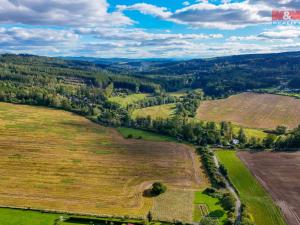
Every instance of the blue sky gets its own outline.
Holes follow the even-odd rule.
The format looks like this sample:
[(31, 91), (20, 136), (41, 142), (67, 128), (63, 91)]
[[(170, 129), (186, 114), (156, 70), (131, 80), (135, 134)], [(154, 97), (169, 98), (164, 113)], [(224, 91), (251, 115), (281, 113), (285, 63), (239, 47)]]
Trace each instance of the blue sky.
[(82, 56), (107, 58), (112, 57), (145, 58), (203, 58), (227, 55), (292, 51), (300, 50), (300, 24), (272, 24), (271, 14), (273, 9), (286, 10), (300, 10), (300, 0), (148, 0), (14, 0), (0, 0), (0, 53), (23, 53), (52, 56)]

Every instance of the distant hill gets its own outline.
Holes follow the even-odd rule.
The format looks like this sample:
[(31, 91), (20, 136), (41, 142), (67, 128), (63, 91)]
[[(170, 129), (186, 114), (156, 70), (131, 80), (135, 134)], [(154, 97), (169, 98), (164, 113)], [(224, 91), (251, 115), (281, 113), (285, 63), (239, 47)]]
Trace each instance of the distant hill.
[(43, 57), (28, 55), (15, 55), (11, 54), (0, 55), (0, 63), (8, 63), (19, 66), (16, 71), (20, 72), (20, 64), (30, 68), (34, 66), (38, 68), (33, 70), (42, 70), (46, 67), (60, 69), (60, 76), (66, 73), (70, 73), (69, 68), (75, 76), (86, 77), (92, 77), (92, 83), (96, 80), (103, 80), (104, 86), (111, 82), (114, 82), (116, 88), (128, 88), (134, 91), (138, 88), (142, 88), (147, 92), (152, 92), (161, 88), (167, 91), (176, 91), (182, 89), (190, 89), (202, 88), (207, 95), (219, 97), (250, 90), (266, 88), (285, 88), (300, 89), (300, 52), (289, 52), (285, 53), (241, 55), (203, 59), (183, 60), (161, 59), (130, 59), (114, 58), (108, 59), (88, 57), (71, 57), (57, 58)]
[(176, 60), (172, 59), (156, 58), (135, 59), (123, 58), (104, 58), (86, 57), (57, 57), (59, 58), (67, 60), (81, 61), (90, 62), (96, 64), (104, 65), (119, 64), (133, 63), (146, 62), (162, 62), (166, 63), (167, 62), (172, 62)]
[(292, 79), (300, 79), (300, 52), (287, 52), (285, 53), (263, 54), (240, 55), (221, 57), (206, 59), (200, 59), (186, 60), (167, 62), (138, 62), (116, 63), (104, 67), (113, 72), (146, 78), (159, 83), (168, 90), (176, 90), (184, 88), (203, 88), (207, 94), (218, 96), (220, 95), (243, 91), (250, 89), (276, 87), (283, 85), (287, 85)]

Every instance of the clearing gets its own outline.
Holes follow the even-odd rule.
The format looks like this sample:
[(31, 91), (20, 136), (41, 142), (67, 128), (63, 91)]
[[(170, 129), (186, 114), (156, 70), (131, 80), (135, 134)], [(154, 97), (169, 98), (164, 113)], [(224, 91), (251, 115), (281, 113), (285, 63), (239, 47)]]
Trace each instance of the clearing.
[(165, 119), (171, 117), (174, 113), (176, 106), (175, 102), (171, 104), (167, 104), (154, 106), (138, 109), (134, 110), (132, 114), (133, 119), (134, 118), (139, 117), (144, 117), (151, 116), (152, 119), (163, 118)]
[(279, 206), (284, 214), (287, 220), (289, 225), (299, 225), (300, 223), (300, 152), (286, 153), (288, 152), (265, 152), (255, 153), (243, 152), (239, 152), (238, 155), (245, 163), (251, 171), (260, 182), (268, 191)]
[[(151, 186), (154, 181), (161, 181), (169, 187), (166, 196), (177, 190), (190, 193), (207, 183), (197, 156), (192, 148), (186, 145), (169, 142), (159, 142), (131, 139), (124, 139), (115, 129), (102, 127), (82, 117), (63, 111), (38, 107), (0, 103), (0, 201), (2, 206), (29, 207), (34, 208), (93, 214), (144, 216), (152, 209), (155, 215), (155, 202), (160, 200), (156, 198), (149, 198), (143, 197), (143, 191)], [(188, 222), (192, 221), (193, 211), (186, 212), (168, 219), (176, 219)], [(173, 202), (171, 198), (166, 198), (164, 202), (166, 211)], [(184, 198), (191, 194), (177, 196), (179, 202), (192, 201)], [(178, 203), (177, 208), (183, 208)]]
[(147, 94), (139, 93), (137, 94), (132, 94), (125, 96), (119, 96), (111, 97), (108, 99), (112, 102), (118, 103), (119, 104), (124, 107), (126, 107), (128, 105), (144, 99), (151, 95)]
[(297, 127), (300, 123), (300, 99), (284, 96), (268, 94), (246, 93), (230, 96), (229, 98), (218, 100), (205, 101), (201, 103), (197, 113), (197, 117), (202, 120), (221, 122), (219, 121), (230, 121), (244, 127), (268, 129), (273, 129), (280, 125), (284, 125), (291, 129)]
[(286, 224), (283, 216), (280, 210), (273, 202), (270, 196), (250, 172), (247, 168), (237, 156), (235, 151), (217, 150), (216, 154), (220, 162), (225, 165), (228, 171), (229, 178), (235, 187), (238, 191), (242, 202), (247, 205), (248, 209), (251, 214), (256, 225), (284, 225)]

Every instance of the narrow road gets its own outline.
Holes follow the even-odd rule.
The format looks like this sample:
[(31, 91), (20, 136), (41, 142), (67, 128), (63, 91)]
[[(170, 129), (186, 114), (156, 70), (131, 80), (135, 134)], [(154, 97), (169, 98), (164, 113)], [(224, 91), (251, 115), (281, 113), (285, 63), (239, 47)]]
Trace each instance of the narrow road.
[[(235, 189), (231, 184), (227, 178), (220, 173), (218, 172), (224, 179), (224, 180), (226, 187), (232, 194), (236, 200), (235, 210), (236, 218), (236, 223), (239, 223), (241, 220), (241, 211), (242, 213), (241, 203), (240, 199)], [(219, 169), (219, 162), (216, 156), (214, 154), (214, 160), (215, 164)]]

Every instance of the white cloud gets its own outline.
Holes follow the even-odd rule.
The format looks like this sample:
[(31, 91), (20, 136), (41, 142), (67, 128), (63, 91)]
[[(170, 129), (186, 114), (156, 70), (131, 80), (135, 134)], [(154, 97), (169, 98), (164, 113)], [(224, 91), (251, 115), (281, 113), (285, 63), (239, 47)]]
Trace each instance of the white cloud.
[(111, 25), (128, 25), (133, 23), (133, 21), (119, 12), (108, 13), (107, 10), (109, 5), (106, 0), (34, 0), (0, 0), (0, 23), (16, 23), (34, 25), (54, 25), (58, 26), (75, 25), (96, 26)]
[(229, 0), (223, 0), (221, 4), (214, 4), (205, 0), (198, 0), (198, 3), (190, 5), (188, 1), (183, 3), (184, 7), (173, 12), (170, 11), (166, 8), (144, 3), (139, 3), (127, 6), (119, 6), (120, 11), (129, 10), (136, 10), (142, 12), (140, 13), (151, 15), (166, 20), (181, 24), (184, 24), (193, 27), (215, 28), (222, 29), (234, 29), (243, 28), (249, 26), (271, 23), (271, 13), (273, 9), (295, 8), (297, 4), (300, 7), (300, 0), (282, 0), (278, 1), (268, 0), (246, 0), (242, 2), (233, 2)]
[(278, 26), (271, 29), (266, 30), (256, 35), (240, 36), (232, 36), (227, 40), (230, 41), (261, 41), (274, 42), (278, 41), (285, 42), (289, 42), (291, 43), (300, 38), (300, 31), (298, 27), (294, 26)]
[(216, 34), (182, 34), (178, 33), (174, 34), (170, 33), (149, 33), (142, 29), (116, 28), (83, 28), (75, 30), (77, 33), (86, 35), (89, 34), (99, 39), (115, 40), (144, 41), (154, 40), (158, 41), (167, 40), (178, 39), (193, 40), (214, 39), (223, 38), (223, 35), (218, 33)]
[(185, 6), (189, 6), (190, 4), (190, 2), (188, 1), (184, 1), (182, 4)]
[(260, 5), (250, 5), (247, 1), (240, 3), (230, 3), (217, 5), (210, 3), (201, 3), (192, 5), (176, 11), (171, 17), (175, 21), (195, 27), (205, 27), (209, 28), (230, 29), (242, 28), (247, 26), (254, 25), (271, 22), (271, 9), (267, 6), (262, 4)]
[(162, 18), (168, 18), (170, 17), (172, 13), (167, 10), (168, 9), (164, 7), (160, 7), (153, 5), (145, 3), (139, 3), (132, 5), (128, 6), (124, 5), (119, 5), (116, 7), (120, 10), (118, 11), (130, 10), (134, 10), (139, 11), (144, 14), (150, 15)]
[(26, 28), (15, 27), (11, 28), (0, 28), (0, 45), (4, 45), (9, 47), (12, 46), (42, 46), (60, 44), (70, 44), (75, 42), (79, 40), (79, 36), (71, 31), (63, 30), (42, 29)]
[(299, 27), (291, 26), (279, 26), (275, 28), (276, 29), (265, 31), (258, 35), (259, 37), (271, 39), (293, 39), (300, 38), (300, 31)]

